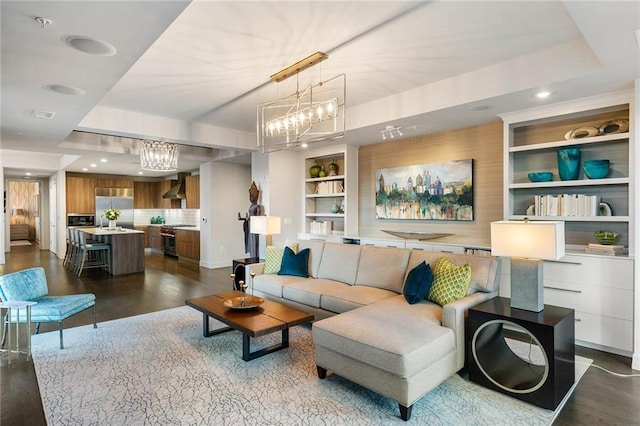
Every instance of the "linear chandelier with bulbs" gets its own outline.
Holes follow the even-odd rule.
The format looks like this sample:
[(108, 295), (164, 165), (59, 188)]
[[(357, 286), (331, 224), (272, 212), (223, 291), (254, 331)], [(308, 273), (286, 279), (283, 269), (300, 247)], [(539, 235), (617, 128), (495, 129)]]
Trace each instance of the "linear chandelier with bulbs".
[(311, 84), (300, 90), (299, 76), (300, 72), (328, 58), (327, 54), (320, 52), (316, 53), (272, 75), (270, 80), (279, 83), (292, 76), (296, 75), (296, 89), (293, 94), (259, 105), (257, 109), (257, 129), (258, 145), (264, 153), (301, 146), (314, 142), (339, 138), (345, 135), (345, 118), (346, 76), (341, 74), (326, 80)]

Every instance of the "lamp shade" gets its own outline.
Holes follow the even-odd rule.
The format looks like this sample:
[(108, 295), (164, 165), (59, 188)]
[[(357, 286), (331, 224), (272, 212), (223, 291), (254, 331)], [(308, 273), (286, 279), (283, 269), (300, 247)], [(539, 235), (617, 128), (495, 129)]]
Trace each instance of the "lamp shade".
[(565, 231), (564, 222), (560, 221), (500, 221), (491, 223), (491, 253), (495, 256), (515, 257), (548, 260), (557, 260), (565, 256)]
[(254, 234), (267, 235), (271, 235), (280, 234), (281, 230), (281, 221), (280, 217), (274, 216), (252, 216), (250, 219), (250, 232)]

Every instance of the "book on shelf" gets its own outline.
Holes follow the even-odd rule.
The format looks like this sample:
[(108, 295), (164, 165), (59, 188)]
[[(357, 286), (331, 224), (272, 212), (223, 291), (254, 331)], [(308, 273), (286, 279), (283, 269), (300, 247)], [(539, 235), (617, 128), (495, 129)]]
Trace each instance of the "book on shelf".
[(592, 250), (609, 251), (620, 251), (625, 250), (625, 246), (621, 245), (609, 245), (594, 243), (589, 243), (587, 247), (587, 248)]
[(534, 216), (598, 216), (599, 210), (600, 197), (595, 195), (577, 194), (563, 194), (559, 195), (534, 195)]
[(610, 256), (627, 256), (628, 254), (628, 250), (624, 249), (625, 250), (605, 250), (591, 249), (587, 247), (585, 250), (586, 254), (587, 253)]

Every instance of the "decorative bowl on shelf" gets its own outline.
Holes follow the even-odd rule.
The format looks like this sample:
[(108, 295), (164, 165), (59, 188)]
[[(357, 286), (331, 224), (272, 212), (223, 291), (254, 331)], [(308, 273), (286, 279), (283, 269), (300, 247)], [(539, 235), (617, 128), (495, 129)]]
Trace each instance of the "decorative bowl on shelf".
[(595, 236), (598, 242), (599, 243), (605, 245), (610, 245), (615, 244), (621, 234), (617, 233), (618, 232), (600, 230), (595, 232)]
[(586, 176), (592, 179), (600, 179), (605, 177), (609, 174), (610, 166), (610, 160), (590, 160), (584, 162), (583, 168)]
[(553, 177), (553, 173), (551, 172), (530, 172), (529, 174), (528, 172), (528, 177), (531, 182), (547, 182), (551, 181)]

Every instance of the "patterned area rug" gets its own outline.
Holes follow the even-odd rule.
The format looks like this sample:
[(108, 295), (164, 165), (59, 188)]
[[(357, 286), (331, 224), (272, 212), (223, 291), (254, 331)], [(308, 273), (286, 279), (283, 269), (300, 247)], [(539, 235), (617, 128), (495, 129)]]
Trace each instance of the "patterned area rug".
[[(91, 325), (65, 330), (65, 350), (59, 350), (57, 331), (33, 336), (33, 359), (48, 425), (122, 425), (195, 424), (236, 425), (241, 424), (298, 425), (388, 425), (392, 424), (467, 425), (515, 424), (524, 425), (549, 425), (555, 413), (484, 388), (455, 375), (414, 404), (411, 420), (407, 423), (400, 420), (397, 403), (332, 374), (325, 380), (317, 379), (310, 328), (300, 326), (292, 328), (289, 348), (246, 363), (241, 358), (241, 333), (234, 331), (207, 338), (201, 337), (202, 315), (189, 306), (102, 323), (95, 330)], [(252, 350), (274, 343), (280, 333), (255, 340)], [(584, 374), (591, 360), (582, 359), (576, 365), (576, 380)]]

